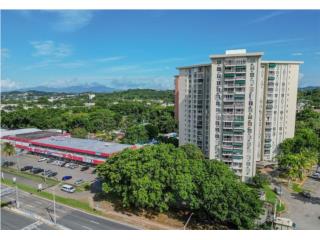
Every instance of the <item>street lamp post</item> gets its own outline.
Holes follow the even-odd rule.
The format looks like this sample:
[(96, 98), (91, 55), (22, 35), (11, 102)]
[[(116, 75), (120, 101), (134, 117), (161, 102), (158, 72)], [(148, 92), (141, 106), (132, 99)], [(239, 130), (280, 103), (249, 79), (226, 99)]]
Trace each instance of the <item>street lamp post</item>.
[(16, 181), (16, 177), (13, 177), (13, 183), (15, 184), (16, 198), (16, 207), (19, 208), (19, 202), (18, 187)]

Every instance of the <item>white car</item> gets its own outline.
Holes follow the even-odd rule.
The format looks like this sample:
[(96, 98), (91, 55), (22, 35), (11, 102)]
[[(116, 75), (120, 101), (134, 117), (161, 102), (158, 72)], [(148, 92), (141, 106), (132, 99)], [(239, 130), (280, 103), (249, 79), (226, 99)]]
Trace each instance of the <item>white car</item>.
[(47, 161), (48, 159), (44, 157), (42, 157), (37, 161), (40, 162)]
[(69, 185), (66, 184), (62, 186), (61, 189), (61, 190), (66, 192), (71, 193), (75, 192), (75, 190), (76, 190), (73, 186)]

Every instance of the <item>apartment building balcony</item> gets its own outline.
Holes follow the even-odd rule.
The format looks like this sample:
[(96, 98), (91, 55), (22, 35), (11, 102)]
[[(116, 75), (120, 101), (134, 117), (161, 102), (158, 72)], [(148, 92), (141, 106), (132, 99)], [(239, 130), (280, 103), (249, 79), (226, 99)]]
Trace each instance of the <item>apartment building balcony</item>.
[(195, 78), (199, 79), (203, 79), (204, 77), (204, 73), (202, 72), (197, 72), (199, 73), (195, 73), (194, 76)]
[(234, 98), (223, 98), (223, 101), (226, 102), (234, 102)]
[(235, 116), (243, 116), (244, 114), (244, 113), (243, 109), (239, 108), (236, 108), (236, 111), (234, 113)]
[(273, 105), (271, 104), (267, 104), (266, 107), (266, 109), (272, 109), (273, 107)]
[(238, 160), (242, 160), (243, 158), (243, 156), (241, 155), (234, 155), (233, 154), (232, 159), (237, 161)]
[(235, 85), (244, 86), (246, 81), (243, 79), (236, 79), (235, 81)]
[(227, 66), (241, 67), (245, 67), (246, 65), (246, 61), (226, 61), (228, 60), (224, 61), (224, 65)]
[(268, 80), (271, 81), (275, 80), (275, 77), (274, 76), (270, 76), (269, 75)]
[(245, 94), (245, 90), (242, 90), (238, 91), (240, 90), (235, 90), (235, 92), (233, 93), (238, 94), (243, 94), (244, 95)]
[(243, 147), (243, 143), (241, 142), (233, 142), (233, 147), (238, 148), (242, 148)]
[(233, 146), (231, 145), (223, 144), (222, 148), (225, 149), (229, 150), (233, 150)]
[(236, 74), (234, 73), (225, 73), (224, 76), (225, 81), (226, 79), (230, 79), (231, 77), (231, 79), (235, 78)]
[(245, 98), (245, 94), (237, 94), (235, 95), (234, 96), (234, 100), (237, 101), (243, 101)]
[(234, 135), (238, 135), (242, 136), (244, 132), (244, 129), (234, 129), (233, 133)]
[(269, 63), (268, 67), (269, 65), (269, 68), (275, 68), (276, 66), (276, 64), (274, 63)]

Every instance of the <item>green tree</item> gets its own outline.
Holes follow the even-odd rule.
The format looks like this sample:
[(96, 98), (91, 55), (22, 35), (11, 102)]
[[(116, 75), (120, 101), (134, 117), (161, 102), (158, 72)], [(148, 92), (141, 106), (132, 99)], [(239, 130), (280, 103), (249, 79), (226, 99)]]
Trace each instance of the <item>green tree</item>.
[(201, 159), (191, 159), (188, 157), (198, 157), (198, 154), (187, 155), (183, 148), (177, 148), (170, 144), (158, 144), (160, 145), (147, 146), (141, 149), (135, 150), (128, 149), (112, 157), (104, 164), (98, 166), (98, 174), (103, 180), (103, 192), (115, 194), (121, 201), (124, 207), (149, 210), (161, 212), (181, 210), (187, 212), (193, 212), (198, 223), (213, 225), (219, 224), (235, 229), (251, 229), (255, 227), (255, 220), (261, 212), (261, 208), (262, 204), (258, 198), (257, 193), (247, 186), (239, 181), (237, 177), (226, 165), (220, 162), (212, 160)]
[(200, 149), (200, 148), (193, 144), (186, 144), (179, 147), (186, 153), (187, 158), (192, 159), (204, 159), (204, 155)]
[(129, 127), (126, 132), (123, 141), (124, 143), (135, 144), (141, 144), (146, 143), (149, 139), (148, 133), (144, 125), (135, 125), (130, 127)]
[(75, 128), (70, 131), (70, 132), (72, 136), (72, 137), (79, 138), (86, 138), (88, 134), (87, 130), (85, 128), (81, 128), (77, 127), (79, 128)]
[(155, 126), (151, 124), (147, 124), (146, 126), (145, 124), (145, 128), (148, 134), (149, 139), (153, 139), (157, 137), (159, 133), (159, 129)]

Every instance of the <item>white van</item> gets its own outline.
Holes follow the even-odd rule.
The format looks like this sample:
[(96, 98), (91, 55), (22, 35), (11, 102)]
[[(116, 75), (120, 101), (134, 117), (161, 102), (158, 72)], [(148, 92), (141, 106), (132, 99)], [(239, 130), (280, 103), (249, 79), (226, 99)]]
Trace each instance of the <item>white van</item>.
[(76, 191), (74, 190), (76, 190), (73, 186), (69, 185), (66, 184), (62, 186), (61, 190), (67, 192), (72, 193)]

